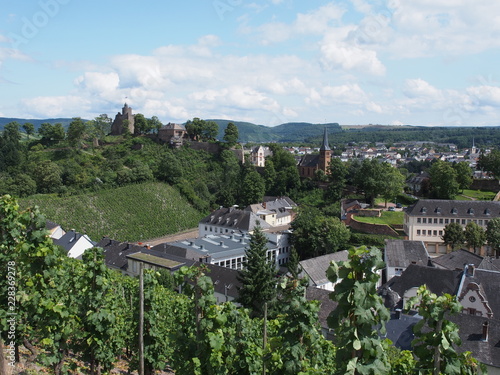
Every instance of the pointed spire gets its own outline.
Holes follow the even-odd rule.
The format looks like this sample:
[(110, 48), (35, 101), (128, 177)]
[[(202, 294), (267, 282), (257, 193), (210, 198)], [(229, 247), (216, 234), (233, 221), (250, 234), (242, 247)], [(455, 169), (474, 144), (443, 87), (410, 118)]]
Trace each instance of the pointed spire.
[(325, 125), (324, 132), (323, 141), (322, 145), (320, 149), (320, 151), (323, 151), (330, 150), (329, 144), (328, 143), (328, 139), (327, 128)]

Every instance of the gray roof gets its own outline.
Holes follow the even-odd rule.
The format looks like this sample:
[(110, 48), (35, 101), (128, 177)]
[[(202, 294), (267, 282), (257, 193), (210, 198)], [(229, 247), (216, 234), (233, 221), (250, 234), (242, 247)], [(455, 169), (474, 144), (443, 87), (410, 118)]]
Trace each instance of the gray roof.
[(484, 258), (479, 255), (477, 255), (469, 251), (464, 249), (460, 249), (437, 257), (432, 259), (432, 262), (438, 267), (447, 269), (452, 270), (463, 270), (465, 264), (474, 264), (477, 268), (482, 262)]
[(500, 283), (500, 272), (486, 270), (476, 269), (475, 268), (473, 276), (467, 276), (463, 278), (462, 291), (466, 290), (468, 284), (473, 283), (477, 284), (480, 288), (480, 290), (484, 291), (486, 300), (493, 313), (493, 318), (498, 319), (500, 318), (500, 295), (499, 291)]
[(405, 268), (412, 264), (428, 265), (429, 256), (424, 243), (421, 241), (399, 240), (393, 240), (385, 239), (385, 259), (388, 267), (396, 267)]
[[(250, 237), (244, 234), (238, 234), (224, 235), (207, 235), (203, 237), (173, 242), (163, 245), (165, 247), (165, 251), (174, 252), (172, 251), (182, 252), (184, 248), (185, 253), (190, 255), (191, 259), (199, 260), (199, 259), (210, 256), (214, 260), (235, 256), (239, 256), (244, 255), (246, 250), (249, 246), (250, 241)], [(267, 245), (269, 249), (276, 248), (276, 245), (268, 241)]]
[(102, 248), (103, 250), (105, 262), (108, 267), (118, 269), (122, 271), (126, 271), (128, 267), (128, 264), (126, 256), (130, 254), (139, 252), (145, 249), (144, 247), (137, 245), (131, 244), (126, 242), (122, 242), (110, 239), (111, 238), (104, 237), (97, 243), (96, 247)]
[(66, 232), (61, 238), (53, 240), (54, 244), (58, 245), (62, 247), (68, 252), (73, 248), (76, 243), (82, 238), (88, 242), (92, 246), (96, 245), (96, 242), (91, 240), (88, 236), (77, 232), (73, 230), (69, 230), (71, 231)]
[(453, 216), (462, 218), (489, 219), (495, 218), (500, 216), (500, 201), (470, 201), (448, 200), (426, 200), (422, 199), (406, 209), (406, 213), (411, 216), (442, 217), (448, 217)]
[(328, 328), (327, 318), (332, 311), (335, 310), (338, 305), (338, 303), (330, 299), (330, 291), (314, 287), (306, 287), (306, 298), (309, 302), (315, 300), (320, 302), (320, 309), (318, 312), (318, 316), (320, 324), (322, 328)]
[(402, 298), (405, 292), (409, 289), (423, 285), (427, 285), (428, 289), (433, 293), (440, 295), (444, 293), (455, 295), (458, 289), (461, 278), (462, 271), (442, 269), (433, 267), (411, 264), (402, 273), (400, 276), (396, 276), (391, 279), (381, 287), (382, 296), (389, 289), (397, 293)]
[(328, 138), (327, 129), (325, 126), (324, 131), (322, 146), (321, 145), (320, 150), (330, 150), (330, 148), (328, 142)]
[(348, 251), (346, 250), (337, 252), (305, 260), (299, 262), (303, 270), (303, 273), (307, 275), (310, 279), (311, 285), (316, 286), (324, 284), (328, 282), (328, 279), (326, 275), (326, 272), (332, 261), (338, 262), (341, 261), (348, 261)]
[(222, 227), (229, 228), (233, 230), (248, 231), (253, 231), (258, 223), (263, 230), (272, 226), (264, 221), (262, 219), (252, 212), (238, 209), (231, 207), (229, 208), (221, 208), (213, 212), (201, 220), (199, 224), (216, 225)]
[(317, 166), (319, 163), (320, 155), (316, 154), (306, 154), (308, 155), (303, 155), (299, 163), (299, 166), (308, 167), (317, 167)]
[[(457, 349), (458, 352), (470, 351), (473, 357), (483, 363), (496, 367), (500, 367), (500, 321), (496, 319), (487, 319), (482, 317), (466, 314), (458, 314), (447, 317), (448, 319), (456, 324), (459, 328), (459, 333), (462, 343)], [(488, 340), (483, 342), (482, 337), (483, 324), (488, 321)]]

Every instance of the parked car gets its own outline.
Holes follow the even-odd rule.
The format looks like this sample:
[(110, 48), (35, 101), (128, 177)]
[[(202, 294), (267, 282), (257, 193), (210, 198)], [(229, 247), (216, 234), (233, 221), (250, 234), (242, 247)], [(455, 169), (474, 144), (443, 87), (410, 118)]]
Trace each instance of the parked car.
[(402, 204), (400, 203), (396, 203), (396, 208), (402, 208)]
[(395, 207), (392, 206), (388, 208), (388, 211), (395, 211)]

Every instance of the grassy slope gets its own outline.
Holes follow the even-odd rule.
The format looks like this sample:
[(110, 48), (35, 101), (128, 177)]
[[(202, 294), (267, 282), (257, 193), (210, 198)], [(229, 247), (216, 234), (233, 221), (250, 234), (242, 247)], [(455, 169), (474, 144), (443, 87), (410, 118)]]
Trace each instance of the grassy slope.
[(65, 229), (74, 229), (79, 232), (88, 234), (92, 240), (97, 241), (106, 236), (116, 240), (125, 241), (138, 241), (150, 239), (196, 227), (204, 214), (196, 210), (181, 196), (177, 190), (168, 185), (160, 183), (148, 183), (134, 185), (82, 195), (58, 198), (54, 196), (36, 196), (25, 199), (20, 199), (20, 205), (24, 207), (37, 205), (48, 220), (58, 223)]
[(404, 213), (401, 211), (382, 211), (381, 217), (365, 217), (357, 216), (354, 218), (358, 221), (367, 223), (378, 224), (386, 224), (391, 226), (394, 225), (402, 225), (404, 218)]

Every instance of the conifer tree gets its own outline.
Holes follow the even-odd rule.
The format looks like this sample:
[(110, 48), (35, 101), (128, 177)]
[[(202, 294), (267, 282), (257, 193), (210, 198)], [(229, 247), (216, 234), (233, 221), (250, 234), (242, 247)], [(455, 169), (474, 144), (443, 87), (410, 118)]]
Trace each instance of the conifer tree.
[(242, 285), (239, 290), (239, 296), (237, 300), (243, 306), (250, 309), (253, 316), (263, 316), (264, 306), (265, 303), (272, 304), (275, 299), (276, 295), (275, 267), (272, 259), (268, 259), (267, 252), (267, 239), (259, 225), (257, 225), (251, 237), (249, 246), (246, 250), (246, 260), (243, 269), (238, 278)]

